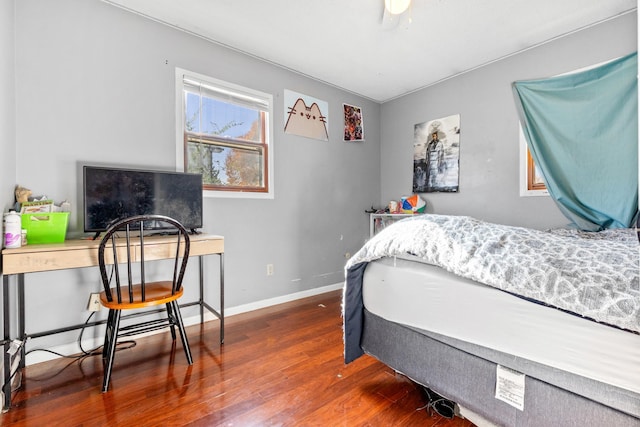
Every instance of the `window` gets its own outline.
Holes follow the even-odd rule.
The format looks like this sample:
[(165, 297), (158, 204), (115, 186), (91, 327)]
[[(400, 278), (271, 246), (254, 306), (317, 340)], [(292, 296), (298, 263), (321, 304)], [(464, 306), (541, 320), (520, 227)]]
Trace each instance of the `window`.
[(546, 185), (540, 171), (536, 165), (531, 154), (529, 150), (527, 150), (527, 190), (546, 190)]
[(273, 100), (271, 95), (176, 68), (176, 86), (178, 94), (177, 121), (177, 166), (179, 170), (202, 174), (205, 195), (228, 197), (240, 197), (273, 198), (272, 172), (273, 156), (271, 129), (272, 106)]
[(520, 192), (520, 196), (548, 196), (549, 194), (541, 174), (534, 161), (529, 151), (521, 125), (519, 126), (520, 140)]
[[(541, 174), (532, 157), (527, 146), (526, 140), (522, 129), (522, 125), (519, 123), (520, 157), (520, 196), (548, 196), (549, 194)], [(561, 76), (577, 73), (601, 66), (609, 61), (606, 61), (558, 75)]]

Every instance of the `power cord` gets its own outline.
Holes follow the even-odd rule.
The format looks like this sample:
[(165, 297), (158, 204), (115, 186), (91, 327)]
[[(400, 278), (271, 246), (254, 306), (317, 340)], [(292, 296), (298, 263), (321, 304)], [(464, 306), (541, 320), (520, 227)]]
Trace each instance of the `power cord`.
[[(82, 339), (84, 332), (95, 312), (92, 312), (87, 318), (84, 323), (84, 325), (81, 329), (77, 341), (77, 343), (81, 351), (81, 354), (70, 355), (66, 355), (49, 349), (41, 348), (32, 349), (25, 353), (25, 357), (29, 354), (39, 351), (53, 354), (62, 358), (71, 359), (69, 363), (53, 374), (45, 378), (40, 379), (34, 378), (32, 379), (36, 381), (42, 381), (54, 377), (59, 374), (70, 366), (76, 361), (80, 362), (89, 357), (98, 355), (102, 355), (102, 351), (103, 345), (98, 346), (90, 350), (85, 350), (82, 345)], [(116, 343), (116, 351), (125, 350), (133, 348), (137, 345), (135, 340), (124, 340)], [(13, 381), (13, 377), (21, 370), (16, 370), (11, 376), (10, 381)], [(18, 384), (13, 391), (19, 388), (21, 384)], [(113, 270), (112, 268), (111, 274), (113, 274)]]
[[(93, 311), (88, 317), (80, 331), (77, 342), (82, 354), (71, 355), (67, 355), (53, 351), (53, 350), (41, 348), (32, 349), (24, 354), (27, 355), (37, 351), (47, 352), (58, 356), (64, 358), (76, 360), (82, 359), (86, 357), (101, 354), (103, 353), (99, 350), (104, 346), (102, 345), (98, 346), (93, 349), (87, 351), (82, 346), (82, 336), (89, 322), (95, 313)], [(136, 340), (125, 340), (117, 343), (117, 347), (116, 351), (129, 349), (136, 346)]]
[[(25, 353), (25, 357), (30, 354), (39, 351), (50, 353), (62, 358), (71, 359), (69, 363), (53, 374), (43, 379), (31, 378), (36, 381), (43, 381), (54, 377), (59, 374), (77, 361), (81, 363), (86, 358), (97, 355), (102, 355), (102, 351), (103, 345), (98, 346), (90, 350), (85, 350), (82, 345), (82, 338), (85, 330), (89, 322), (96, 312), (92, 312), (85, 321), (83, 326), (80, 331), (77, 342), (81, 352), (80, 354), (72, 355), (67, 355), (50, 350), (51, 349), (39, 348), (31, 349)], [(124, 340), (116, 343), (116, 351), (125, 350), (133, 348), (137, 345), (136, 340)], [(110, 271), (109, 278), (109, 285), (112, 281), (115, 269), (112, 264)], [(21, 387), (22, 375), (20, 372), (20, 380), (17, 385), (11, 391), (15, 391)], [(10, 377), (10, 382), (12, 382), (15, 375), (22, 370), (17, 369)]]

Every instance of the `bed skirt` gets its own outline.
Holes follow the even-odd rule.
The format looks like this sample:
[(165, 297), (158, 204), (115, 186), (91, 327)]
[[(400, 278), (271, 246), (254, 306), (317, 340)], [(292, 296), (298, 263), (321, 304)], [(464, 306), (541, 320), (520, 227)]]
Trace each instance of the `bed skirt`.
[[(461, 350), (452, 344), (428, 335), (424, 332), (385, 320), (364, 309), (364, 326), (361, 341), (361, 349), (416, 382), (431, 388), (496, 425), (515, 426), (566, 425), (637, 427), (640, 423), (639, 397), (619, 395), (614, 398), (623, 409), (616, 409), (530, 375), (526, 375), (524, 411), (517, 409), (495, 398), (496, 369), (498, 357), (489, 358), (476, 355), (472, 348)], [(586, 386), (595, 393), (610, 394), (608, 390), (602, 390), (602, 385), (594, 384)], [(559, 378), (570, 390), (573, 378)], [(586, 384), (578, 384), (578, 389), (584, 389)]]

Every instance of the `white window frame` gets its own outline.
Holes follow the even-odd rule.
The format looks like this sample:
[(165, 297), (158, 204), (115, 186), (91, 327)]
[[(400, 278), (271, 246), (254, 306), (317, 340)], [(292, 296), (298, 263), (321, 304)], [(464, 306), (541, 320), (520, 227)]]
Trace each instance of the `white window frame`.
[(184, 105), (184, 77), (188, 76), (217, 88), (235, 93), (243, 94), (263, 99), (268, 102), (268, 119), (266, 125), (266, 134), (268, 147), (267, 164), (267, 174), (268, 192), (238, 191), (222, 191), (203, 189), (203, 197), (222, 198), (275, 199), (275, 188), (273, 176), (274, 154), (273, 121), (273, 95), (217, 79), (198, 73), (176, 67), (175, 75), (176, 123), (176, 171), (184, 172), (184, 128), (185, 124)]

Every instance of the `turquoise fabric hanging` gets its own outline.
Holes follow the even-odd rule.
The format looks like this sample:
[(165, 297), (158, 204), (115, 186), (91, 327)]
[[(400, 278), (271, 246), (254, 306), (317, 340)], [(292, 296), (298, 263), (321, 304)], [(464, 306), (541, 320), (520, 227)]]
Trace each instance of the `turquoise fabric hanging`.
[(638, 211), (638, 123), (637, 52), (595, 68), (573, 74), (548, 79), (513, 82), (513, 89), (522, 126), (531, 154), (543, 177), (550, 195), (554, 198), (560, 209), (579, 229), (594, 231), (606, 228), (625, 228), (631, 226)]

